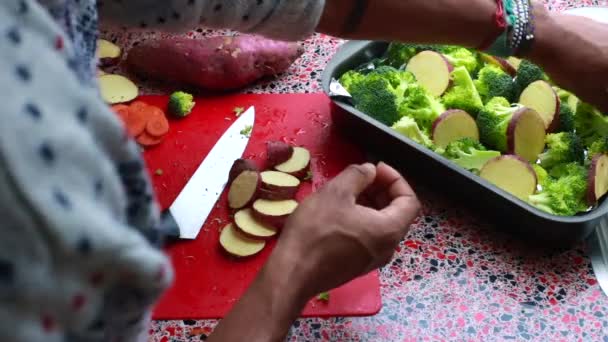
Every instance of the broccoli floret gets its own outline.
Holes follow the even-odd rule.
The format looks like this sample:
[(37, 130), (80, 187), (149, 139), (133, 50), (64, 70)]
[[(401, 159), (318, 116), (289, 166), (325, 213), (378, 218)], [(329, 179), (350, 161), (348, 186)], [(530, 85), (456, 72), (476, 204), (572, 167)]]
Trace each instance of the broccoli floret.
[(548, 80), (543, 70), (537, 65), (529, 61), (524, 59), (521, 63), (517, 71), (515, 82), (515, 90), (516, 92), (515, 97), (519, 97), (520, 93), (532, 83), (539, 80)]
[(490, 151), (488, 150), (476, 140), (469, 138), (462, 138), (447, 145), (442, 155), (461, 167), (473, 172), (476, 173), (490, 160), (500, 156), (500, 152), (496, 151)]
[(172, 114), (179, 117), (184, 117), (190, 114), (195, 104), (193, 100), (193, 95), (189, 94), (182, 91), (178, 91), (173, 93), (170, 97), (168, 105), (168, 111)]
[(480, 65), (478, 57), (475, 53), (465, 48), (461, 47), (447, 47), (441, 50), (443, 55), (455, 68), (460, 67), (465, 67), (469, 74), (475, 73), (479, 68)]
[(352, 86), (365, 78), (365, 75), (364, 75), (359, 72), (353, 70), (349, 70), (340, 77), (339, 82), (344, 88), (345, 89), (350, 93)]
[(411, 139), (420, 144), (430, 148), (434, 145), (431, 140), (426, 133), (421, 130), (416, 122), (412, 117), (404, 116), (391, 127), (399, 133)]
[(414, 119), (422, 130), (428, 134), (435, 120), (446, 110), (442, 103), (428, 92), (425, 88), (416, 83), (412, 83), (405, 89), (404, 98), (399, 107), (399, 112), (400, 116), (408, 116)]
[(543, 188), (545, 187), (547, 183), (550, 179), (550, 177), (548, 173), (543, 167), (538, 164), (532, 164), (532, 168), (534, 169), (537, 179), (538, 184)]
[(382, 66), (369, 73), (372, 74), (377, 74), (388, 80), (394, 88), (403, 87), (416, 82), (416, 78), (411, 72), (407, 71), (402, 71), (392, 67), (388, 66)]
[(592, 106), (586, 103), (580, 102), (577, 107), (575, 118), (575, 126), (577, 134), (581, 137), (585, 146), (589, 146), (594, 142), (608, 135), (608, 117), (603, 115), (601, 112)]
[(546, 138), (547, 150), (539, 155), (540, 165), (546, 169), (550, 169), (558, 164), (574, 162), (583, 164), (584, 158), (584, 149), (580, 140), (576, 134), (569, 132), (561, 132), (563, 133), (547, 134)]
[(587, 189), (587, 170), (579, 164), (573, 163), (568, 164), (564, 164), (560, 166), (561, 171), (556, 178), (547, 181), (542, 191), (529, 197), (529, 203), (542, 210), (555, 215), (566, 216), (571, 216), (586, 210), (588, 207), (585, 202), (585, 196)]
[(560, 105), (559, 124), (558, 128), (555, 132), (574, 132), (575, 128), (575, 117), (574, 113), (571, 108), (567, 103), (563, 102)]
[(454, 69), (452, 73), (453, 84), (449, 90), (442, 96), (442, 101), (445, 106), (450, 109), (460, 109), (465, 111), (474, 117), (476, 116), (479, 111), (483, 108), (483, 102), (479, 94), (469, 73), (466, 68), (461, 66)]
[(521, 105), (517, 104), (511, 105), (508, 100), (502, 97), (495, 97), (489, 101), (479, 113), (476, 119), (480, 134), (480, 140), (484, 145), (499, 150), (497, 151), (506, 152), (507, 150), (507, 129), (514, 113), (522, 107)]
[(400, 68), (404, 65), (408, 63), (410, 59), (418, 53), (422, 51), (437, 51), (441, 48), (439, 46), (431, 45), (392, 42), (390, 43), (386, 53), (386, 62), (387, 64), (396, 68)]
[(372, 117), (386, 125), (390, 126), (400, 118), (399, 111), (399, 105), (402, 101), (403, 97), (403, 88), (408, 85), (404, 83), (403, 87), (394, 88), (390, 82), (380, 74), (376, 73), (370, 73), (361, 80), (352, 84), (349, 91), (351, 93), (355, 107), (362, 112)]
[(484, 103), (486, 103), (491, 99), (495, 97), (505, 97), (509, 102), (513, 102), (514, 92), (514, 85), (512, 77), (496, 66), (488, 64), (479, 71), (478, 78), (475, 82), (475, 85)]
[(587, 151), (587, 161), (591, 161), (596, 155), (600, 154), (604, 154), (608, 153), (608, 136), (605, 136), (596, 141), (591, 144)]

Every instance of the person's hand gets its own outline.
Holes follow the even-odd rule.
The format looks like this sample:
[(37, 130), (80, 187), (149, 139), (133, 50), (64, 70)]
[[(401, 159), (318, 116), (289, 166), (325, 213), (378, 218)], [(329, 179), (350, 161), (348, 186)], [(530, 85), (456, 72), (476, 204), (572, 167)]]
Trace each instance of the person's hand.
[(543, 14), (539, 20), (538, 33), (536, 47), (530, 57), (544, 69), (553, 81), (561, 87), (574, 93), (583, 101), (592, 104), (608, 115), (608, 25), (583, 17), (565, 14)]
[[(381, 163), (377, 167), (370, 164), (350, 166), (320, 190), (301, 203), (299, 207), (290, 217), (286, 224), (272, 258), (281, 258), (283, 267), (290, 268), (278, 272), (291, 272), (293, 284), (301, 288), (308, 297), (337, 287), (357, 277), (384, 265), (391, 260), (396, 247), (408, 231), (410, 225), (419, 213), (420, 204), (413, 190), (399, 173), (387, 165)], [(364, 201), (370, 205), (363, 205)]]

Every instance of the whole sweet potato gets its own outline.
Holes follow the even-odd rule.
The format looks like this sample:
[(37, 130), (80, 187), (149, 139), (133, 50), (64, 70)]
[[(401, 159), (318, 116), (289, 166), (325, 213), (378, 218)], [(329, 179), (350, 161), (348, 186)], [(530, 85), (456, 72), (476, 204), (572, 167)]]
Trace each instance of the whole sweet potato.
[(266, 76), (272, 76), (287, 70), (295, 60), (302, 55), (303, 49), (300, 43), (277, 41), (255, 36), (244, 35), (236, 37), (227, 36), (207, 38), (202, 40), (183, 37), (176, 37), (145, 41), (134, 47), (128, 52), (127, 63), (129, 69), (138, 75), (157, 80), (188, 85), (210, 90), (233, 90), (247, 86)]

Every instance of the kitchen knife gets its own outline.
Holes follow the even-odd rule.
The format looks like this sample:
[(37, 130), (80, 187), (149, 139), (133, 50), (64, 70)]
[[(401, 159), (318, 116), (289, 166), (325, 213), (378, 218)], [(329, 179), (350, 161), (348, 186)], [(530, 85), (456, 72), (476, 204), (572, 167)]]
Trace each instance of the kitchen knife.
[(171, 240), (178, 239), (195, 239), (223, 191), (226, 185), (229, 172), (235, 160), (241, 158), (250, 140), (250, 133), (253, 128), (255, 120), (255, 107), (250, 107), (229, 127), (205, 158), (172, 204), (161, 216), (161, 231), (166, 238)]

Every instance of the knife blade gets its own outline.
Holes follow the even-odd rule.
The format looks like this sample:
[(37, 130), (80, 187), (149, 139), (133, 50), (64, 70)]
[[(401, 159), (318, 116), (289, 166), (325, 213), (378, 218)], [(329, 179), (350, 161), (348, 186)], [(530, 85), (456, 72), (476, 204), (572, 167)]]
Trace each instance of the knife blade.
[(167, 239), (186, 239), (191, 240), (196, 238), (225, 187), (228, 179), (229, 172), (235, 160), (241, 158), (250, 140), (250, 134), (243, 134), (242, 131), (253, 129), (255, 120), (255, 107), (250, 107), (231, 125), (214, 146), (196, 170), (180, 193), (168, 209), (161, 214), (161, 230)]

